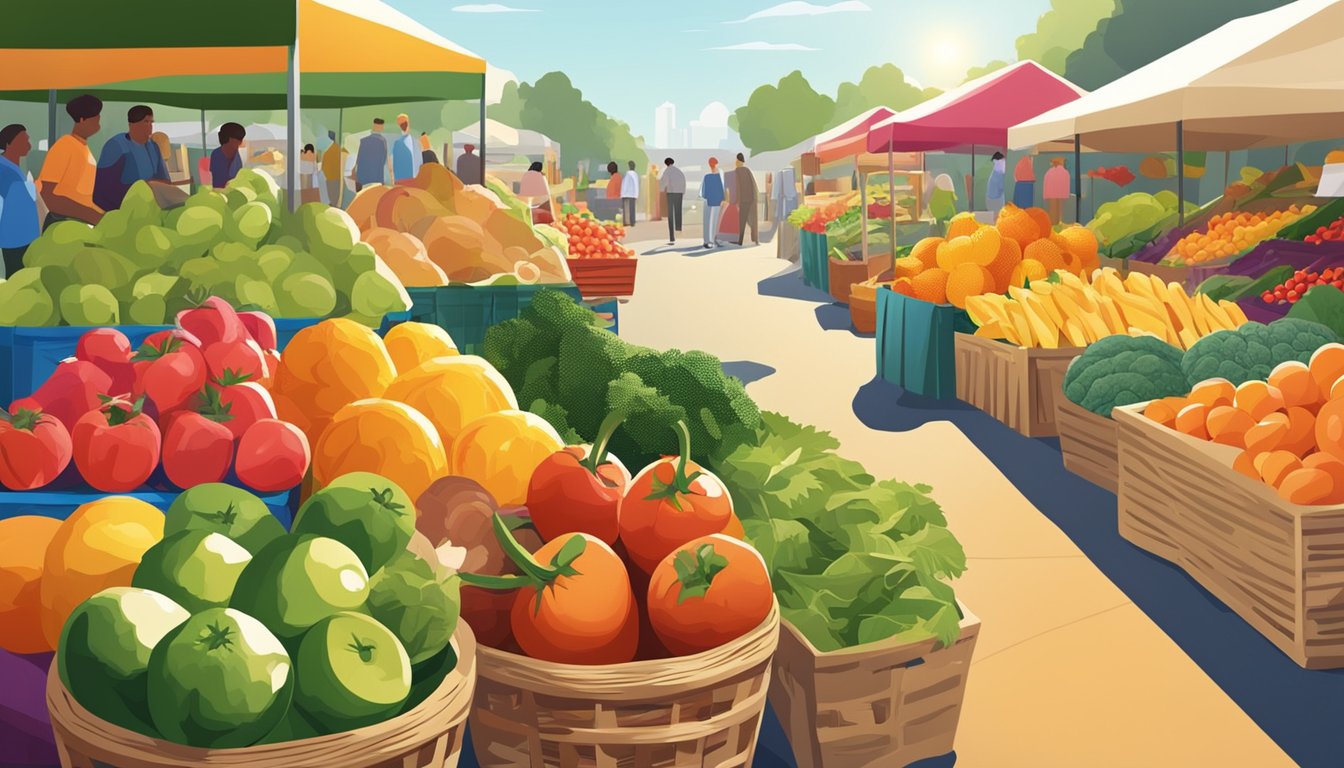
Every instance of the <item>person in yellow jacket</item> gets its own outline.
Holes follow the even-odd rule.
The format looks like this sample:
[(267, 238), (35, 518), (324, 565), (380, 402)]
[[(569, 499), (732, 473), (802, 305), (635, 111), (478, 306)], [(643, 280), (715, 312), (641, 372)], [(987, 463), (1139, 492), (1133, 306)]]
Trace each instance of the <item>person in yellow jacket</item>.
[(343, 190), (342, 173), (344, 157), (349, 152), (340, 147), (335, 131), (328, 131), (328, 137), (331, 142), (322, 155), (320, 166), (327, 190), (327, 197), (330, 205), (341, 207)]

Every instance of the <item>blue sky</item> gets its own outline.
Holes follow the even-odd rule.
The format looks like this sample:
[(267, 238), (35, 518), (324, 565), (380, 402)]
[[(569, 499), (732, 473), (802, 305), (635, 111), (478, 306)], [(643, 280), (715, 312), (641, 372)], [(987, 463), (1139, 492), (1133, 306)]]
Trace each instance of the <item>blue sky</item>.
[(662, 0), (501, 0), (497, 2), (469, 2), (465, 0), (386, 0), (390, 4), (525, 81), (556, 69), (566, 72), (590, 101), (614, 116), (629, 122), (636, 133), (652, 137), (654, 109), (665, 100), (678, 105), (678, 125), (685, 126), (708, 102), (721, 101), (731, 109), (743, 104), (755, 88), (800, 68), (816, 89), (832, 94), (840, 81), (857, 80), (869, 65), (892, 62), (922, 84), (943, 87), (960, 83), (969, 67), (996, 59), (1015, 60), (1014, 40), (1033, 29), (1050, 0)]

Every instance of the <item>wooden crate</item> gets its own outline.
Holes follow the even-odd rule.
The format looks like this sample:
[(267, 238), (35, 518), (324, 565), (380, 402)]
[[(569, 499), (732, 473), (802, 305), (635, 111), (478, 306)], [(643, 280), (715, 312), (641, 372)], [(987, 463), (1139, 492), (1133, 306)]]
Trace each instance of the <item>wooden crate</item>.
[(1231, 469), (1237, 449), (1191, 438), (1143, 418), (1143, 404), (1114, 409), (1119, 437), (1118, 523), (1120, 535), (1134, 544), (1179, 566), (1301, 666), (1312, 669), (1344, 668), (1344, 506), (1305, 507), (1285, 502), (1270, 488)]
[(839, 304), (848, 304), (851, 287), (856, 283), (862, 282), (891, 270), (893, 266), (893, 256), (889, 253), (873, 256), (864, 260), (841, 261), (827, 255), (826, 260), (828, 272), (828, 287), (831, 295)]
[(600, 258), (576, 259), (570, 258), (567, 262), (573, 280), (583, 298), (606, 298), (631, 296), (634, 292), (638, 260), (634, 258)]
[(1064, 466), (1073, 473), (1113, 493), (1118, 490), (1118, 433), (1115, 421), (1099, 415), (1081, 407), (1062, 395), (1056, 399), (1056, 422)]
[(1000, 341), (957, 332), (954, 343), (956, 398), (987, 412), (1001, 422), (1028, 437), (1053, 436), (1057, 435), (1055, 400), (1063, 398), (1062, 389), (1063, 377), (1071, 360), (1083, 351), (1079, 348), (1048, 349), (1022, 348)]
[(791, 744), (799, 768), (895, 768), (952, 751), (980, 622), (962, 605), (961, 635), (953, 645), (939, 648), (935, 639), (906, 644), (884, 641), (822, 654), (788, 622), (781, 624), (779, 646), (774, 658), (769, 699)]

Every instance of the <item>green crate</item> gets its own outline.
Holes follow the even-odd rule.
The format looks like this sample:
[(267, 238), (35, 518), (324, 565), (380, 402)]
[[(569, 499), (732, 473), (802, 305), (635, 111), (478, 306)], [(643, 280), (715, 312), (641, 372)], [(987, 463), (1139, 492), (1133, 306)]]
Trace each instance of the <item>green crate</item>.
[(537, 293), (545, 289), (560, 290), (577, 301), (581, 299), (579, 289), (573, 284), (556, 285), (515, 285), (483, 286), (453, 285), (430, 288), (410, 289), (413, 306), (411, 312), (413, 321), (431, 323), (444, 329), (453, 339), (462, 354), (482, 354), (486, 330), (491, 326), (515, 317), (530, 304)]

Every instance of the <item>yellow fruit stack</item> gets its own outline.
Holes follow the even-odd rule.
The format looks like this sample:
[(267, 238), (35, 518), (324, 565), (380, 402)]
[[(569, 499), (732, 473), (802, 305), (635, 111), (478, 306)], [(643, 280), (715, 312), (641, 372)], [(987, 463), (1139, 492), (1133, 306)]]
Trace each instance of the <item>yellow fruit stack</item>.
[(918, 241), (909, 256), (895, 261), (895, 277), (900, 286), (893, 289), (924, 301), (966, 308), (969, 298), (990, 294), (1002, 294), (1014, 287), (1020, 288), (1032, 281), (1043, 280), (1053, 271), (1065, 270), (1076, 275), (1088, 274), (1099, 267), (1098, 245), (1094, 235), (1087, 228), (1075, 225), (1058, 232), (1053, 231), (1047, 214), (1039, 208), (1021, 209), (1008, 204), (1000, 213), (995, 226), (980, 224), (969, 214), (961, 214), (950, 221), (946, 238), (932, 237)]
[(1168, 284), (1153, 276), (1133, 273), (1122, 279), (1114, 269), (1096, 270), (1089, 281), (1065, 270), (1057, 271), (1058, 282), (1033, 281), (1028, 289), (1011, 285), (1007, 296), (989, 295), (968, 298), (966, 309), (979, 328), (975, 335), (1005, 340), (1018, 346), (1054, 349), (1064, 346), (1081, 347), (1111, 335), (1151, 335), (1185, 350), (1201, 338), (1216, 331), (1234, 329), (1248, 321), (1237, 304), (1227, 301), (1214, 302), (1202, 293), (1190, 297), (1179, 283)]
[(1300, 208), (1295, 203), (1286, 210), (1267, 213), (1230, 212), (1213, 216), (1206, 231), (1196, 231), (1181, 239), (1167, 256), (1186, 264), (1195, 264), (1229, 258), (1277, 234), (1279, 230), (1315, 211), (1317, 207), (1310, 205)]

